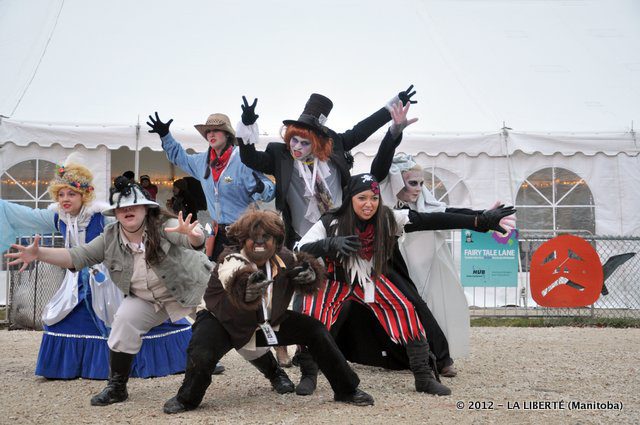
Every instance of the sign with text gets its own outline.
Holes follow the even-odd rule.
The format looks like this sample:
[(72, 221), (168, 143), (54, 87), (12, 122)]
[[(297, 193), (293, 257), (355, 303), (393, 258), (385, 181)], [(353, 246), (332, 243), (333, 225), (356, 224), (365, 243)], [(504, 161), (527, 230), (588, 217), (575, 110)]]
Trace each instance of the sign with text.
[(517, 287), (518, 281), (518, 262), (519, 248), (516, 230), (511, 231), (508, 236), (502, 236), (495, 232), (482, 233), (463, 229), (461, 233), (461, 282), (463, 286), (470, 287)]

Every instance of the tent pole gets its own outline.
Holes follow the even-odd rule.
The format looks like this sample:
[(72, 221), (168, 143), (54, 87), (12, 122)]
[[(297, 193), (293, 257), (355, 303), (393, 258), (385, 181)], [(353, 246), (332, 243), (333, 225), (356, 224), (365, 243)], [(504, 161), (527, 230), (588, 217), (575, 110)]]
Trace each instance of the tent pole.
[(139, 147), (140, 125), (139, 114), (138, 116), (136, 128), (135, 153), (134, 151), (134, 171), (135, 175), (139, 180)]

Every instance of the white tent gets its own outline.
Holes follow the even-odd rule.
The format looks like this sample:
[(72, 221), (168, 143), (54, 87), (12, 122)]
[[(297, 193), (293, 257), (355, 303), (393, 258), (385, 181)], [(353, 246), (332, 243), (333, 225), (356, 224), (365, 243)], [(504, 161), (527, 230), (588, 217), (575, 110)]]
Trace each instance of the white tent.
[[(112, 174), (132, 168), (172, 177), (180, 173), (163, 161), (157, 136), (146, 132), (146, 116), (157, 109), (163, 118), (175, 118), (171, 130), (184, 145), (200, 152), (205, 146), (192, 126), (216, 110), (239, 119), (241, 95), (259, 98), (258, 111), (265, 142), (277, 140), (281, 119), (296, 118), (311, 91), (323, 93), (335, 102), (327, 124), (338, 131), (346, 130), (410, 83), (416, 84), (418, 102), (410, 112), (421, 120), (408, 129), (400, 150), (417, 155), (423, 165), (439, 171), (442, 182), (461, 180), (466, 190), (451, 194), (449, 202), (484, 207), (497, 198), (513, 203), (524, 180), (538, 169), (563, 166), (584, 180), (593, 194), (596, 233), (638, 235), (640, 220), (634, 212), (640, 209), (638, 144), (632, 123), (640, 121), (640, 63), (634, 53), (640, 51), (640, 4), (632, 0), (510, 1), (496, 0), (454, 1), (328, 1), (319, 5), (285, 0), (271, 2), (187, 1), (179, 3), (167, 1), (0, 0), (0, 133), (0, 174), (31, 158), (60, 161), (72, 150), (84, 146), (102, 183), (97, 194), (105, 194)], [(382, 131), (356, 151), (356, 170), (366, 170)], [(142, 150), (139, 167), (131, 152)]]

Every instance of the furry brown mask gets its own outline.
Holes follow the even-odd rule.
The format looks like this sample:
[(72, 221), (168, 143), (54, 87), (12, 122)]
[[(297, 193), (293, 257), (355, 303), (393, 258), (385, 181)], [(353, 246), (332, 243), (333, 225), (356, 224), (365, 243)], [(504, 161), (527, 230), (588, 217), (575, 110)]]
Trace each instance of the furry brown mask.
[(277, 243), (276, 238), (268, 233), (260, 226), (256, 226), (251, 230), (250, 237), (246, 239), (243, 245), (244, 252), (249, 259), (257, 265), (261, 266), (267, 262), (270, 258), (274, 256), (277, 248)]

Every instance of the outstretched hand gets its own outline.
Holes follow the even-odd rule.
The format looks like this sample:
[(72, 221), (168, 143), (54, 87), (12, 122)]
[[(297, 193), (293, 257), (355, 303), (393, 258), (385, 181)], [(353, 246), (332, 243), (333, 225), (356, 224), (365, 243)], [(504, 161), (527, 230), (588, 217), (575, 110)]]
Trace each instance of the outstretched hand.
[(513, 206), (505, 207), (504, 205), (500, 205), (496, 208), (490, 209), (484, 211), (479, 215), (477, 217), (477, 223), (476, 228), (480, 231), (486, 232), (490, 230), (496, 231), (502, 234), (509, 233), (506, 229), (501, 226), (501, 221), (507, 217), (515, 214), (516, 210)]
[(344, 256), (349, 256), (357, 252), (361, 247), (361, 243), (357, 235), (352, 235), (348, 236), (336, 236), (330, 238), (330, 247), (333, 251), (338, 253)]
[(38, 259), (40, 235), (36, 235), (33, 241), (33, 243), (26, 247), (18, 244), (12, 244), (11, 247), (18, 250), (18, 252), (10, 253), (5, 254), (5, 257), (15, 259), (7, 264), (11, 266), (22, 264), (21, 268), (18, 270), (21, 272), (25, 270), (28, 264)]
[(174, 232), (184, 234), (188, 236), (192, 236), (197, 237), (203, 234), (196, 229), (198, 223), (198, 219), (191, 223), (192, 215), (191, 213), (187, 215), (186, 219), (182, 219), (184, 218), (181, 210), (178, 214), (178, 225), (174, 227), (166, 227), (165, 231), (169, 233)]
[(295, 267), (289, 271), (288, 276), (295, 283), (299, 285), (304, 285), (309, 284), (315, 281), (316, 277), (316, 273), (311, 266), (308, 261), (303, 261), (301, 265)]
[[(516, 215), (514, 214), (502, 218), (499, 223), (499, 226), (506, 230), (506, 232), (501, 234), (503, 236), (507, 236), (512, 230), (516, 228)], [(488, 209), (494, 209), (504, 207), (504, 205), (498, 200)]]
[(256, 271), (249, 276), (246, 287), (245, 292), (245, 302), (249, 303), (255, 301), (258, 297), (262, 296), (267, 287), (274, 281), (269, 279), (262, 271)]
[(242, 96), (243, 101), (243, 105), (241, 105), (242, 111), (241, 119), (243, 124), (248, 126), (254, 124), (257, 120), (259, 116), (255, 113), (255, 109), (257, 104), (258, 99), (255, 97), (253, 102), (250, 106), (245, 96)]
[(147, 125), (152, 128), (147, 132), (152, 133), (157, 133), (160, 137), (164, 137), (169, 133), (169, 129), (170, 125), (173, 121), (172, 119), (165, 123), (161, 121), (156, 110), (155, 115), (155, 120), (150, 114), (148, 117), (151, 122), (147, 121)]
[(413, 104), (417, 103), (417, 100), (411, 100), (411, 97), (415, 95), (417, 91), (413, 90), (413, 84), (411, 84), (405, 91), (401, 91), (398, 95), (399, 98), (402, 102), (403, 106), (409, 103)]
[(409, 110), (411, 103), (408, 102), (404, 107), (400, 100), (392, 105), (392, 108), (390, 112), (393, 120), (392, 127), (392, 133), (397, 137), (405, 128), (419, 120), (417, 118), (413, 118), (407, 121), (407, 114)]

